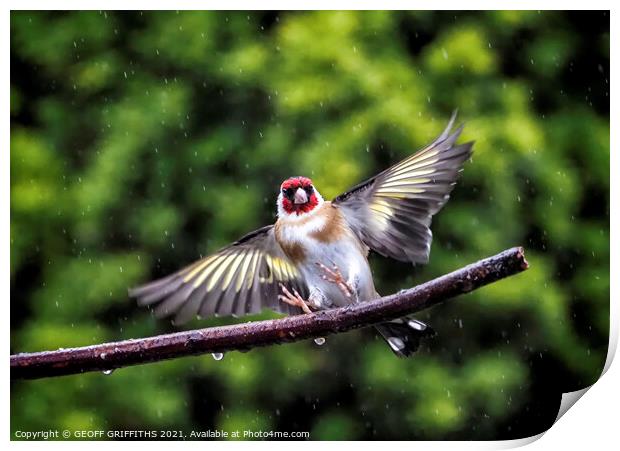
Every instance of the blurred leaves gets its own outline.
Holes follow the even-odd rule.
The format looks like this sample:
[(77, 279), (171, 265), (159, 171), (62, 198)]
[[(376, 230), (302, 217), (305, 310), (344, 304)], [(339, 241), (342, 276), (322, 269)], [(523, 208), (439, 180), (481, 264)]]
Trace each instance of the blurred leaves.
[[(490, 439), (523, 437), (541, 432), (555, 417), (559, 392), (579, 389), (596, 381), (606, 357), (609, 321), (609, 13), (512, 11), (464, 12), (124, 12), (19, 12), (11, 13), (11, 352), (43, 350), (158, 334), (176, 329), (127, 300), (126, 288), (170, 272), (274, 220), (277, 189), (281, 180), (290, 175), (308, 175), (328, 199), (424, 146), (442, 130), (454, 108), (466, 125), (461, 140), (476, 140), (475, 151), (445, 209), (433, 219), (434, 242), (429, 266), (416, 268), (371, 255), (378, 290), (384, 294), (418, 283), (513, 245), (525, 245), (531, 270), (419, 315), (439, 333), (412, 359), (398, 360), (370, 330), (329, 337), (321, 349), (310, 342), (229, 354), (221, 362), (206, 356), (118, 370), (111, 375), (93, 374), (12, 384), (11, 391), (12, 429), (194, 429), (310, 431), (312, 439)], [(193, 322), (187, 327), (201, 327), (241, 320), (216, 318)], [(256, 318), (276, 317), (266, 312)]]

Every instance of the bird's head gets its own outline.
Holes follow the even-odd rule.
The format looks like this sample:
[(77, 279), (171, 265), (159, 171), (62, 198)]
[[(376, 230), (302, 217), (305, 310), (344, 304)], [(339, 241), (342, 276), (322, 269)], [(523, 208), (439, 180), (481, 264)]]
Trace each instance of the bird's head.
[(277, 203), (278, 207), (278, 213), (279, 217), (300, 217), (308, 213), (312, 212), (315, 208), (323, 203), (323, 199), (319, 192), (314, 187), (311, 180), (308, 178), (299, 176), (286, 179), (281, 185)]

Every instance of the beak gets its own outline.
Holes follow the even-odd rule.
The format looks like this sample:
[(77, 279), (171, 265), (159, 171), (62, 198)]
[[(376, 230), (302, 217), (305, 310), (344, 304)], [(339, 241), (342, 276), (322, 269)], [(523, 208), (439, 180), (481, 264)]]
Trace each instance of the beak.
[(306, 192), (303, 188), (298, 188), (294, 196), (294, 204), (304, 204), (308, 201), (308, 197)]

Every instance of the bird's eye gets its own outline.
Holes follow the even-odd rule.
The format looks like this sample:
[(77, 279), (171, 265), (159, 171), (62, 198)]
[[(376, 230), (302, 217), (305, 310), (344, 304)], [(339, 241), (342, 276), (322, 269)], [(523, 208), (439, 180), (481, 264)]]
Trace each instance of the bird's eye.
[(282, 188), (282, 192), (285, 196), (290, 197), (292, 194), (292, 189), (290, 188)]
[(305, 187), (305, 191), (309, 194), (308, 195), (312, 194), (312, 193), (314, 189), (312, 185), (308, 185), (310, 186)]

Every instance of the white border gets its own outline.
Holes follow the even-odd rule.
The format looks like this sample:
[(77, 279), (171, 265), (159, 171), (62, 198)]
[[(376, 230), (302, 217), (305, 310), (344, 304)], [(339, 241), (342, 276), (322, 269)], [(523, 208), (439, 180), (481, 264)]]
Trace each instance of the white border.
[[(522, 446), (535, 441), (530, 447), (540, 449), (610, 448), (610, 444), (618, 442), (616, 402), (620, 399), (620, 369), (611, 366), (617, 348), (618, 334), (618, 309), (617, 302), (611, 302), (611, 315), (610, 348), (603, 377), (579, 400), (579, 408), (570, 410), (545, 434), (520, 440), (491, 442), (385, 442), (392, 449), (409, 449), (413, 446), (425, 449), (501, 449)], [(224, 9), (285, 9), (452, 9), (456, 10), (464, 5), (456, 1), (414, 2), (384, 0), (380, 3), (364, 0), (343, 2), (321, 0), (313, 2), (268, 1), (256, 2), (233, 0), (221, 2), (190, 0), (178, 0), (174, 2), (112, 0), (87, 2), (71, 0), (49, 2), (25, 0), (7, 2), (10, 9)], [(4, 88), (1, 93), (4, 107), (2, 126), (5, 146), (0, 167), (3, 182), (0, 193), (5, 213), (10, 209), (10, 162), (8, 150), (10, 146), (10, 85), (9, 64), (10, 16), (9, 9), (3, 9), (4, 37), (2, 43)], [(474, 0), (466, 3), (467, 9), (581, 9), (585, 4), (557, 0), (540, 2), (531, 0), (495, 2)], [(618, 156), (612, 149), (620, 149), (616, 132), (611, 126), (611, 230), (620, 230), (617, 207), (618, 191)], [(10, 442), (10, 446), (17, 448), (45, 447), (51, 449), (83, 448), (110, 449), (117, 444), (105, 442)], [(0, 266), (4, 293), (8, 293), (10, 285), (9, 245), (10, 227), (9, 215), (5, 214), (0, 223), (5, 238)], [(618, 56), (616, 35), (620, 24), (613, 10), (611, 16), (611, 61), (610, 86), (615, 86)], [(252, 446), (260, 449), (315, 448), (318, 442), (252, 442)], [(248, 446), (246, 442), (189, 442), (182, 445), (177, 442), (171, 445), (204, 450), (204, 446), (233, 449)], [(2, 368), (5, 382), (3, 420), (6, 441), (10, 438), (9, 415), (9, 376), (8, 365)], [(611, 233), (611, 274), (620, 274), (617, 257), (619, 249), (617, 237)], [(614, 2), (591, 0), (586, 5), (591, 9), (612, 9)], [(343, 446), (352, 446), (344, 442), (320, 442), (321, 448), (341, 450)], [(148, 442), (150, 449), (169, 449), (171, 444), (164, 442)], [(611, 125), (618, 117), (618, 106), (614, 103), (611, 89)], [(617, 281), (612, 277), (611, 288), (611, 299), (618, 299)], [(9, 315), (3, 317), (6, 331), (10, 330)], [(9, 340), (3, 343), (6, 357), (9, 353)]]

